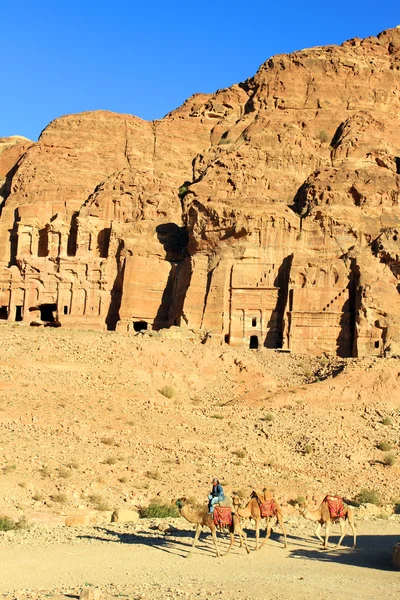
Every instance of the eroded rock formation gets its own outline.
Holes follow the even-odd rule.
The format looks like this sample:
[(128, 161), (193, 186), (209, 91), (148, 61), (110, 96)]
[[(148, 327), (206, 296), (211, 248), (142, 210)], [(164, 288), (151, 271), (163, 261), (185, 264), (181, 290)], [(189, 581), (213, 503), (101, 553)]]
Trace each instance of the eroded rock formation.
[(208, 331), (221, 343), (285, 349), (317, 354), (325, 351), (343, 356), (400, 354), (400, 132), (400, 28), (364, 40), (353, 39), (339, 46), (320, 47), (270, 58), (250, 80), (212, 94), (197, 94), (160, 121), (146, 122), (132, 116), (100, 111), (62, 117), (49, 125), (34, 144), (22, 138), (0, 139), (1, 215), (0, 222), (1, 300), (0, 317), (8, 320), (133, 331), (148, 327), (158, 329), (174, 325)]

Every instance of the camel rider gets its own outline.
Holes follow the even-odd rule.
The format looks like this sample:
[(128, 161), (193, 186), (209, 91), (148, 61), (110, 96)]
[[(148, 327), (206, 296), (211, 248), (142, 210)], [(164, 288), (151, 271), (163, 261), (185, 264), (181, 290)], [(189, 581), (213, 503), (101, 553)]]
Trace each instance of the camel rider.
[(222, 502), (225, 498), (224, 492), (222, 487), (217, 478), (212, 479), (212, 492), (208, 495), (209, 503), (209, 507), (208, 509), (211, 514), (214, 512), (214, 508), (215, 504)]

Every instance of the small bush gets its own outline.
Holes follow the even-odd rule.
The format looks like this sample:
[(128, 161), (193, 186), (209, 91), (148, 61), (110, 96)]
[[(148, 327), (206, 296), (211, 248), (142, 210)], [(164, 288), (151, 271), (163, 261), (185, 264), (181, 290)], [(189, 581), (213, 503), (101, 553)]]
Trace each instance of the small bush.
[(124, 476), (120, 477), (118, 480), (119, 482), (124, 484), (128, 482), (128, 477)]
[(18, 486), (22, 488), (26, 488), (27, 484), (26, 481), (22, 481), (18, 483)]
[(307, 454), (311, 454), (313, 451), (313, 446), (310, 444), (306, 444), (304, 447), (304, 453)]
[(294, 506), (298, 505), (302, 506), (306, 505), (306, 498), (303, 496), (300, 495), (295, 498), (288, 501), (288, 504), (292, 505), (290, 506)]
[(112, 456), (108, 457), (103, 461), (103, 464), (111, 465), (115, 465), (117, 462), (117, 458)]
[(326, 131), (321, 129), (318, 136), (321, 143), (326, 143), (329, 139), (329, 137)]
[(109, 437), (105, 437), (100, 440), (104, 445), (115, 445), (115, 442), (113, 438)]
[(389, 453), (384, 456), (383, 461), (386, 466), (392, 466), (395, 464), (396, 460), (396, 458), (394, 454), (393, 453)]
[(10, 531), (15, 529), (15, 524), (14, 520), (7, 516), (0, 516), (0, 531)]
[(139, 512), (141, 518), (162, 518), (175, 517), (179, 516), (179, 512), (176, 506), (171, 504), (165, 504), (157, 500), (152, 500), (147, 508), (141, 508)]
[(33, 500), (36, 501), (42, 501), (44, 498), (43, 494), (36, 492), (38, 493), (35, 493), (32, 497)]
[(232, 450), (232, 455), (233, 454), (239, 458), (244, 458), (246, 455), (246, 451), (242, 449), (238, 449), (233, 451)]
[(67, 468), (76, 470), (77, 469), (79, 468), (79, 465), (77, 461), (72, 461), (66, 464), (66, 466)]
[(377, 444), (377, 448), (382, 451), (388, 451), (392, 450), (392, 447), (390, 443), (384, 441)]
[(146, 476), (151, 479), (154, 480), (160, 480), (161, 476), (159, 472), (157, 471), (147, 471)]
[(376, 490), (368, 488), (362, 488), (360, 492), (356, 495), (355, 499), (358, 504), (371, 503), (369, 504), (379, 505), (381, 501), (379, 492)]
[(52, 501), (58, 503), (63, 504), (67, 503), (68, 499), (67, 495), (64, 493), (59, 493), (52, 495), (51, 498)]
[(14, 464), (8, 464), (4, 467), (3, 468), (3, 473), (6, 474), (10, 473), (16, 470), (16, 465)]
[(51, 475), (51, 471), (49, 467), (45, 466), (44, 466), (39, 469), (39, 471), (40, 475), (44, 478), (48, 477)]
[(15, 529), (20, 530), (28, 530), (30, 527), (30, 525), (25, 516), (22, 516), (15, 524)]
[(163, 388), (159, 390), (160, 395), (161, 394), (165, 397), (169, 399), (173, 398), (175, 395), (175, 389), (170, 386), (164, 386)]
[(392, 419), (390, 417), (386, 417), (382, 419), (382, 424), (386, 426), (388, 426), (392, 425)]
[(58, 470), (58, 476), (62, 478), (66, 479), (71, 477), (71, 470), (65, 467), (60, 467)]
[(220, 420), (224, 418), (223, 415), (219, 414), (212, 414), (210, 417), (214, 419)]
[(272, 413), (268, 413), (261, 419), (268, 422), (273, 422), (275, 419), (275, 415)]

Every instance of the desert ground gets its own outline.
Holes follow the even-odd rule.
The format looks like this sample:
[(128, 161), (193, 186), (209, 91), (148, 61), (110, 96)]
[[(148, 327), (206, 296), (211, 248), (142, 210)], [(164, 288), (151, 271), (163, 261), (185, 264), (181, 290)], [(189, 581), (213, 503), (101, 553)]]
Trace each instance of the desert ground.
[[(315, 357), (265, 350), (254, 351), (221, 346), (210, 340), (204, 344), (193, 334), (172, 329), (160, 334), (125, 334), (31, 327), (6, 323), (0, 327), (3, 341), (0, 383), (1, 514), (27, 523), (27, 528), (0, 533), (0, 593), (6, 598), (74, 598), (89, 584), (100, 589), (103, 597), (158, 598), (217, 596), (228, 598), (343, 598), (399, 597), (400, 575), (389, 564), (393, 546), (400, 538), (399, 428), (400, 424), (400, 360), (396, 358), (340, 359), (326, 355)], [(169, 519), (170, 531), (166, 534), (157, 528), (161, 520), (140, 519), (136, 524), (109, 523), (112, 509), (145, 507), (154, 498), (166, 504), (183, 495), (204, 503), (213, 475), (219, 476), (227, 493), (238, 492), (245, 501), (253, 488), (270, 487), (283, 507), (289, 535), (287, 550), (277, 529), (261, 551), (247, 554), (237, 544), (229, 556), (216, 560), (210, 535), (204, 535), (192, 558), (185, 559), (195, 530), (182, 518)], [(339, 528), (333, 530), (331, 550), (323, 551), (313, 536), (314, 524), (301, 518), (291, 502), (302, 497), (314, 506), (328, 493), (337, 493), (352, 501), (366, 492), (375, 496), (374, 502), (355, 507), (359, 546), (353, 550), (350, 537), (345, 537), (343, 550), (334, 550)], [(65, 519), (76, 515), (88, 519), (86, 526), (65, 527)], [(250, 548), (254, 549), (254, 529), (246, 522)]]

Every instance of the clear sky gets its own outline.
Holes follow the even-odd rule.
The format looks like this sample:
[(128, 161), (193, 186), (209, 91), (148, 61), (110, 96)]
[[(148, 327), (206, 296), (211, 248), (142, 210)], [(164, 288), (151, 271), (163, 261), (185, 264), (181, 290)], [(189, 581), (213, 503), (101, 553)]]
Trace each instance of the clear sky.
[(12, 2), (5, 0), (1, 8), (1, 49), (0, 136), (23, 135), (34, 140), (51, 120), (65, 114), (98, 109), (134, 114), (145, 119), (161, 118), (195, 92), (211, 92), (244, 80), (254, 74), (260, 65), (271, 56), (317, 45), (338, 44), (352, 37), (366, 37), (400, 24), (400, 2), (393, 0), (319, 0), (271, 0), (160, 1), (112, 0), (44, 0)]

